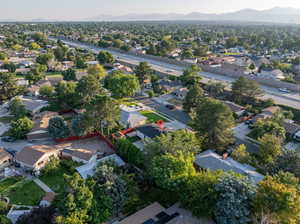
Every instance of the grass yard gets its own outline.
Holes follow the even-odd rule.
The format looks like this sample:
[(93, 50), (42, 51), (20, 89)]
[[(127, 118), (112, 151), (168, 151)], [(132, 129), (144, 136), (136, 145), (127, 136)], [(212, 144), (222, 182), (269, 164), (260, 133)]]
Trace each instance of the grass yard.
[(41, 176), (42, 177), (38, 178), (51, 188), (54, 192), (58, 193), (62, 193), (64, 190), (66, 185), (64, 179), (64, 174), (69, 174), (64, 170), (59, 170), (50, 174)]
[(0, 192), (1, 194), (6, 191), (7, 191), (13, 186), (17, 183), (21, 181), (22, 179), (23, 178), (10, 177), (8, 178), (3, 179), (5, 180), (0, 181)]
[(146, 117), (147, 117), (149, 123), (154, 123), (160, 120), (163, 120), (164, 122), (168, 122), (168, 120), (156, 113), (152, 111), (146, 110), (145, 111), (141, 111), (140, 114)]
[(39, 186), (32, 181), (26, 180), (22, 181), (20, 181), (16, 183), (3, 195), (7, 196), (10, 200), (11, 205), (12, 204), (23, 205), (29, 205), (33, 206), (38, 205), (45, 193)]

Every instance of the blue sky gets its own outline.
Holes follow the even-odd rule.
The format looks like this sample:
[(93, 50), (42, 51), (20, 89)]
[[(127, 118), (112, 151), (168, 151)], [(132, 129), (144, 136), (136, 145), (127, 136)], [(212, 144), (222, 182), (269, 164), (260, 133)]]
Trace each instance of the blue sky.
[(67, 20), (87, 18), (105, 14), (112, 15), (121, 15), (131, 13), (187, 13), (191, 12), (218, 13), (234, 11), (246, 8), (262, 9), (266, 9), (278, 6), (279, 7), (289, 7), (300, 8), (300, 0), (104, 0), (23, 0), (0, 0), (0, 19), (35, 19), (39, 18), (54, 19), (63, 19)]

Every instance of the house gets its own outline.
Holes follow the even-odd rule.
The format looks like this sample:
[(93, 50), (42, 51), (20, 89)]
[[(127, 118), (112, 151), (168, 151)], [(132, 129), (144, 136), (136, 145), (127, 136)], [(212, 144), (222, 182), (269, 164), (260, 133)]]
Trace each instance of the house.
[(34, 115), (40, 112), (41, 109), (49, 105), (47, 101), (37, 99), (29, 97), (20, 97), (21, 100), (24, 105), (26, 110), (32, 115)]
[(48, 76), (44, 79), (47, 80), (51, 83), (52, 87), (53, 86), (57, 85), (59, 82), (63, 81), (63, 77), (61, 76)]
[(284, 120), (282, 124), (286, 131), (286, 134), (291, 137), (293, 137), (300, 129), (300, 125), (296, 124), (293, 120), (289, 120), (288, 119)]
[(132, 128), (140, 126), (146, 124), (148, 118), (142, 115), (136, 111), (132, 111), (125, 109), (128, 107), (121, 107), (121, 114), (120, 123), (126, 128)]
[(75, 150), (68, 148), (66, 148), (61, 151), (61, 153), (62, 157), (67, 158), (71, 158), (73, 161), (86, 164), (87, 163), (91, 163), (96, 160), (97, 156), (96, 152), (87, 150)]
[(29, 141), (39, 140), (44, 139), (48, 139), (49, 137), (48, 129), (49, 121), (52, 117), (54, 117), (58, 115), (58, 113), (54, 112), (45, 111), (41, 113), (36, 115), (33, 119), (34, 121), (34, 126), (33, 128), (26, 136)]
[(12, 160), (12, 156), (5, 150), (3, 149), (5, 148), (0, 148), (0, 168), (1, 172), (3, 170), (10, 165), (10, 163)]
[(168, 79), (162, 79), (158, 81), (157, 84), (160, 88), (164, 89), (169, 92), (170, 92), (177, 90), (175, 89), (182, 88), (182, 83), (179, 81), (172, 81)]
[(145, 125), (136, 128), (136, 133), (139, 138), (143, 140), (150, 140), (161, 135), (163, 132), (163, 130), (158, 127), (154, 125)]
[(206, 218), (197, 218), (193, 216), (191, 212), (185, 209), (181, 208), (182, 206), (178, 203), (175, 204), (167, 209), (157, 202), (154, 202), (148, 206), (125, 218), (119, 221), (114, 222), (113, 224), (155, 224), (153, 223), (161, 224), (159, 223), (174, 224), (214, 224), (213, 220)]
[(39, 91), (41, 87), (46, 86), (51, 86), (51, 83), (47, 80), (40, 80), (40, 81), (28, 88), (28, 94), (26, 95), (33, 96), (39, 96)]
[(83, 179), (86, 179), (93, 176), (95, 172), (95, 169), (99, 163), (108, 161), (112, 161), (119, 167), (125, 166), (125, 162), (116, 154), (111, 154), (113, 155), (106, 156), (98, 160), (96, 160), (90, 163), (85, 164), (76, 168), (77, 171)]
[(46, 192), (44, 196), (40, 202), (39, 206), (43, 207), (47, 207), (51, 205), (55, 198), (55, 193), (51, 192)]
[(242, 164), (238, 162), (231, 158), (226, 158), (225, 156), (221, 156), (211, 150), (208, 150), (201, 153), (196, 156), (195, 164), (198, 168), (203, 169), (208, 169), (214, 171), (218, 170), (222, 170), (226, 172), (231, 171), (247, 176), (252, 182), (256, 184), (261, 181), (264, 177), (264, 176), (254, 170), (257, 170), (253, 167), (247, 164)]
[(173, 92), (172, 94), (177, 98), (181, 100), (184, 100), (188, 92), (188, 89), (186, 88), (180, 88), (174, 91)]
[(22, 168), (26, 170), (37, 171), (41, 170), (51, 159), (57, 157), (59, 153), (59, 151), (57, 147), (53, 145), (32, 145), (34, 146), (29, 146), (25, 147), (19, 152), (16, 155), (15, 160)]
[(258, 120), (262, 120), (270, 118), (272, 118), (274, 114), (280, 111), (281, 110), (280, 107), (276, 106), (273, 106), (266, 108), (259, 114), (258, 114), (252, 119), (253, 123), (257, 122)]
[(229, 107), (232, 111), (234, 113), (239, 117), (242, 116), (245, 111), (246, 111), (245, 108), (239, 105), (229, 101), (222, 101), (223, 103)]

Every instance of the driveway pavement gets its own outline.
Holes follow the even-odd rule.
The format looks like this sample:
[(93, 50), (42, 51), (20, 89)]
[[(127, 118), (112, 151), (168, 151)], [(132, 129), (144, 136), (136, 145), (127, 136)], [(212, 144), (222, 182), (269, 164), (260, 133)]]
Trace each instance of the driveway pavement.
[(259, 148), (259, 146), (258, 145), (251, 142), (247, 139), (247, 136), (251, 131), (245, 123), (242, 123), (238, 125), (233, 129), (234, 131), (234, 135), (236, 139), (236, 143), (239, 144), (243, 144), (247, 147), (247, 151), (251, 153), (255, 153), (258, 152)]

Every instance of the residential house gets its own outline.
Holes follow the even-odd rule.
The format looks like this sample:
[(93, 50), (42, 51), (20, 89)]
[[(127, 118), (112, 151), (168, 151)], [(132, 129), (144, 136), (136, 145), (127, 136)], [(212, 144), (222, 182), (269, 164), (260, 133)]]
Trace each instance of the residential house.
[(169, 92), (175, 91), (176, 89), (181, 88), (182, 88), (182, 83), (179, 81), (174, 81), (167, 79), (162, 79), (158, 81), (157, 84), (160, 88), (164, 89)]
[(152, 139), (161, 135), (161, 134), (165, 132), (160, 128), (154, 125), (145, 125), (136, 128), (136, 133), (137, 135), (140, 139), (148, 141)]
[(51, 83), (47, 80), (40, 80), (40, 81), (28, 88), (28, 94), (26, 95), (33, 96), (39, 96), (39, 91), (41, 87), (46, 86), (51, 86)]
[(223, 103), (229, 107), (232, 111), (234, 113), (239, 117), (242, 116), (245, 111), (246, 111), (245, 108), (239, 105), (229, 101), (222, 101)]
[(41, 109), (49, 105), (47, 101), (43, 100), (41, 100), (29, 97), (20, 97), (21, 100), (24, 105), (26, 110), (32, 115), (34, 115), (40, 112)]
[(252, 120), (254, 123), (259, 120), (262, 119), (262, 120), (270, 118), (272, 118), (274, 114), (280, 111), (281, 110), (280, 107), (276, 106), (270, 106), (272, 107), (265, 108), (261, 113), (256, 115)]
[(284, 120), (282, 124), (286, 131), (286, 134), (291, 137), (293, 137), (300, 129), (300, 125), (296, 124), (293, 120), (289, 120), (288, 119)]
[(0, 171), (4, 170), (5, 168), (9, 166), (11, 161), (12, 161), (12, 155), (10, 154), (5, 150), (3, 149), (5, 148), (0, 148)]
[(57, 147), (53, 145), (35, 145), (31, 146), (28, 146), (24, 147), (21, 151), (16, 154), (15, 160), (20, 166), (26, 170), (38, 171), (42, 169), (51, 159), (57, 157), (59, 153), (59, 151)]
[(85, 150), (75, 150), (70, 148), (66, 148), (61, 151), (62, 158), (71, 158), (73, 161), (86, 164), (86, 163), (90, 163), (94, 162), (97, 158), (97, 155), (95, 151)]
[(34, 121), (34, 126), (32, 130), (26, 135), (28, 140), (31, 141), (44, 139), (48, 139), (50, 137), (48, 131), (49, 120), (53, 117), (57, 116), (59, 114), (55, 112), (53, 112), (45, 111), (41, 113), (36, 115), (33, 119)]
[(86, 179), (93, 176), (95, 172), (95, 169), (99, 163), (108, 161), (112, 161), (114, 162), (116, 166), (120, 167), (125, 166), (125, 162), (116, 154), (111, 154), (113, 155), (106, 156), (98, 160), (94, 160), (94, 161), (83, 165), (76, 168), (77, 171), (83, 179)]
[(48, 76), (44, 79), (47, 80), (51, 83), (52, 87), (53, 86), (57, 85), (59, 82), (63, 81), (63, 77), (61, 76)]
[(132, 128), (140, 126), (146, 124), (148, 118), (140, 114), (137, 110), (130, 107), (125, 106), (121, 106), (121, 116), (120, 121), (121, 125), (125, 127), (126, 128)]
[(222, 170), (226, 172), (231, 171), (247, 176), (252, 182), (256, 184), (262, 180), (263, 180), (264, 176), (257, 172), (255, 168), (247, 164), (244, 164), (240, 163), (229, 157), (223, 156), (218, 155), (218, 154), (211, 150), (206, 150), (196, 156), (195, 164), (198, 168), (203, 169), (208, 169), (214, 171), (218, 170)]

